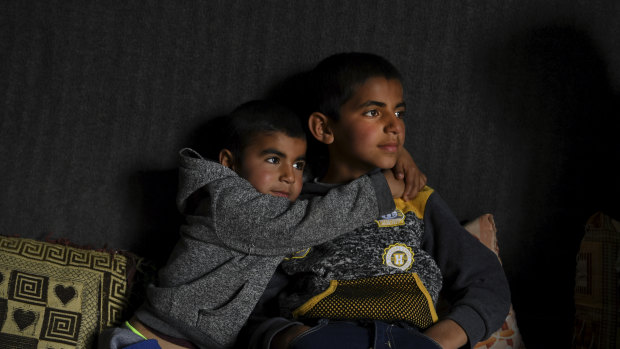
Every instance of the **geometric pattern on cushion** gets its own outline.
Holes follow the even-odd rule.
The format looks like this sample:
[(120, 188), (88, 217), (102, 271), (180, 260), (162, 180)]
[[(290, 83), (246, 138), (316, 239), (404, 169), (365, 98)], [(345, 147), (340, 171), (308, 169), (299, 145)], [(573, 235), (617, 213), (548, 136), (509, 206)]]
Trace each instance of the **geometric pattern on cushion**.
[(57, 349), (93, 347), (98, 333), (103, 329), (119, 325), (123, 319), (124, 311), (128, 305), (131, 288), (130, 280), (135, 270), (135, 260), (132, 255), (91, 250), (22, 238), (0, 236), (0, 342), (3, 348), (53, 348)]
[[(504, 323), (500, 329), (492, 334), (489, 338), (476, 344), (475, 348), (480, 349), (502, 349), (506, 348), (519, 349), (526, 349), (521, 336), (517, 324), (515, 312), (511, 304), (508, 314)], [(465, 224), (464, 228), (499, 257), (499, 246), (497, 238), (497, 229), (492, 214), (485, 214)]]

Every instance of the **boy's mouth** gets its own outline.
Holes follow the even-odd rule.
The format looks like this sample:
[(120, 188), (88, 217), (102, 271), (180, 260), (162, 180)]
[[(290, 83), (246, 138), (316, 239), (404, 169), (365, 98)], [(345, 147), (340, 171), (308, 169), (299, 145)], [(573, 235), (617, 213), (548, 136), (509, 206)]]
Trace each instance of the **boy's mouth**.
[(386, 152), (395, 153), (397, 152), (399, 148), (399, 144), (397, 143), (385, 143), (387, 144), (383, 144), (379, 145), (379, 148)]
[(274, 191), (272, 192), (274, 196), (284, 197), (287, 198), (289, 197), (289, 193), (287, 192), (278, 191)]

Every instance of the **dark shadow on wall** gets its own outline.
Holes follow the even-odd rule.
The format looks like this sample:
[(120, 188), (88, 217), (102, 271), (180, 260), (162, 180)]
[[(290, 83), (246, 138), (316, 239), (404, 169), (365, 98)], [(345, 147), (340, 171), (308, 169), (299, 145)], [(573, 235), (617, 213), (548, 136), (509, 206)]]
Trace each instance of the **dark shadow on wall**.
[(588, 33), (569, 25), (551, 25), (514, 35), (509, 41), (489, 44), (490, 51), (482, 53), (483, 89), (499, 120), (495, 120), (511, 161), (510, 170), (515, 192), (501, 194), (514, 200), (510, 206), (515, 208), (512, 226), (515, 230), (514, 245), (506, 247), (522, 249), (518, 257), (504, 264), (510, 280), (517, 319), (527, 348), (570, 347), (574, 314), (573, 296), (575, 272), (575, 257), (582, 237), (586, 220), (595, 212), (602, 211), (616, 219), (620, 218), (620, 182), (612, 169), (620, 154), (620, 148), (617, 140), (619, 107), (618, 96), (613, 93), (607, 74), (607, 66)]
[[(138, 213), (141, 238), (132, 240), (141, 242), (141, 244), (130, 249), (151, 262), (157, 267), (162, 267), (166, 262), (179, 237), (180, 226), (185, 222), (183, 216), (179, 211), (176, 204), (176, 199), (178, 188), (178, 168), (158, 170), (140, 170), (130, 177), (131, 187), (137, 191), (130, 194), (133, 201), (139, 208)], [(183, 147), (188, 147), (197, 151), (204, 157), (217, 160), (217, 144), (221, 144), (222, 133), (219, 124), (225, 116), (207, 117), (202, 115), (199, 119), (207, 121), (192, 130), (184, 137), (185, 141)]]
[(157, 268), (163, 266), (167, 260), (179, 236), (179, 229), (183, 219), (176, 207), (176, 198), (178, 182), (178, 169), (148, 171), (143, 170), (136, 173), (130, 180), (135, 188), (139, 189), (139, 194), (134, 196), (140, 209), (136, 216), (140, 217), (140, 226), (141, 238), (133, 238), (132, 241), (139, 241), (140, 245), (130, 248)]

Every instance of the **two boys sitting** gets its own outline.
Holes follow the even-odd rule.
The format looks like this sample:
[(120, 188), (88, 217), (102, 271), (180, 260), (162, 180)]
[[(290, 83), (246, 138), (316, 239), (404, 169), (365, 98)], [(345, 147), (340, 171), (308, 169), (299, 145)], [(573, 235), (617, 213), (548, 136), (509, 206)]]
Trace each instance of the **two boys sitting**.
[[(455, 348), (484, 339), (500, 326), (509, 310), (509, 290), (497, 257), (464, 231), (440, 197), (427, 187), (413, 200), (391, 199), (402, 195), (404, 184), (375, 169), (392, 169), (403, 152), (405, 107), (400, 76), (392, 64), (375, 55), (350, 53), (331, 56), (318, 65), (312, 75), (311, 113), (307, 121), (311, 136), (326, 146), (329, 156), (328, 169), (312, 182), (304, 184), (302, 199), (295, 201), (301, 189), (305, 149), (303, 130), (284, 122), (287, 111), (266, 103), (244, 105), (235, 115), (246, 113), (246, 120), (268, 120), (263, 125), (237, 131), (236, 143), (221, 147), (217, 159), (225, 168), (207, 160), (191, 150), (182, 150), (178, 203), (188, 222), (166, 266), (160, 272), (159, 284), (149, 286), (146, 302), (127, 325), (159, 341), (161, 347), (230, 347), (261, 295), (266, 299), (278, 293), (284, 317), (276, 317), (260, 322), (259, 306), (246, 329), (251, 346), (268, 348), (355, 347), (391, 347), (404, 341), (410, 347)], [(116, 329), (116, 333), (102, 339), (103, 346), (119, 348), (148, 343), (127, 329)], [(451, 303), (450, 311), (440, 319), (435, 309), (440, 289)], [(289, 281), (285, 290), (278, 283), (282, 276)], [(281, 261), (280, 273), (271, 278)], [(390, 333), (386, 339), (374, 333)], [(392, 192), (386, 184), (386, 178), (390, 180)]]

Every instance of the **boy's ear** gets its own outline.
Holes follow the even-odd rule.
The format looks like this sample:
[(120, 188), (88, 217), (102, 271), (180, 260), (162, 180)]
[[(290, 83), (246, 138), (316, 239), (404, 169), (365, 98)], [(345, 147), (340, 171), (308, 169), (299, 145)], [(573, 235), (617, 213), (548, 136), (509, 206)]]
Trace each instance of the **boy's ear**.
[(235, 161), (234, 156), (230, 150), (226, 149), (222, 149), (219, 154), (219, 163), (226, 167), (227, 167), (235, 171), (235, 167), (234, 165)]
[(334, 140), (334, 136), (331, 128), (330, 119), (325, 115), (319, 112), (315, 112), (310, 115), (308, 122), (309, 129), (313, 136), (319, 141), (325, 144), (331, 144)]

